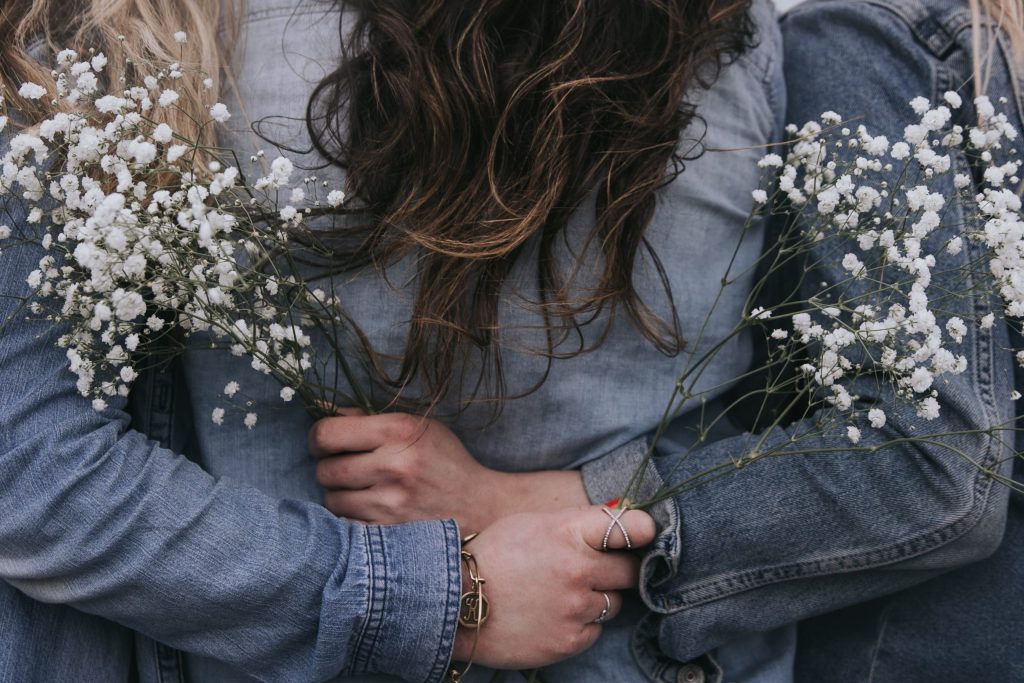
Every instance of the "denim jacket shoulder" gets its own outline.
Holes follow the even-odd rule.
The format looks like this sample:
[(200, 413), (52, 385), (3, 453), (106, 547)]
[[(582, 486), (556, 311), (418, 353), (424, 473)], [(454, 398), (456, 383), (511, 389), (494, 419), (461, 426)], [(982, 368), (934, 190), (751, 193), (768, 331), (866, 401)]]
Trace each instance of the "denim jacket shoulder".
[[(643, 598), (654, 613), (646, 625), (646, 639), (671, 658), (683, 662), (724, 643), (914, 585), (947, 570), (988, 557), (999, 544), (1005, 523), (1007, 492), (985, 469), (1007, 476), (1012, 464), (1002, 443), (982, 431), (1011, 419), (1012, 362), (1005, 325), (986, 332), (972, 332), (962, 347), (972, 370), (938, 389), (944, 408), (937, 431), (978, 430), (959, 445), (980, 464), (922, 444), (879, 451), (870, 458), (847, 456), (777, 458), (674, 499), (668, 524), (644, 562)], [(945, 90), (963, 89), (971, 61), (964, 47), (969, 19), (965, 3), (946, 0), (811, 0), (782, 19), (789, 122), (801, 123), (831, 109), (846, 117), (859, 116), (873, 132), (898, 141), (912, 114), (907, 102), (917, 94), (938, 99)], [(712, 443), (694, 455), (680, 476), (724, 461), (744, 446), (741, 438)], [(1009, 97), (1019, 120), (1019, 91), (1001, 42), (989, 90)], [(810, 280), (839, 281), (841, 265), (828, 259)], [(895, 435), (912, 426), (917, 416), (896, 411), (887, 427)], [(857, 387), (866, 400), (887, 398), (877, 387)], [(844, 449), (841, 440), (821, 441), (821, 450)], [(975, 292), (973, 305), (983, 311), (991, 304)], [(769, 437), (784, 443), (791, 431), (783, 429)], [(954, 161), (962, 171), (970, 171), (962, 156)], [(976, 246), (962, 258), (981, 258)], [(655, 458), (654, 477), (659, 474), (659, 458)]]

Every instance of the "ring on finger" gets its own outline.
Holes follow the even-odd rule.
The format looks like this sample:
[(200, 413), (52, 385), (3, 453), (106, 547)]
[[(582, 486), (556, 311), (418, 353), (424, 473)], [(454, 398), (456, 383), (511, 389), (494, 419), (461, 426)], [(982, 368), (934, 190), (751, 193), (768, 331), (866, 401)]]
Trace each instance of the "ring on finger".
[(609, 617), (609, 612), (611, 608), (611, 603), (610, 598), (607, 593), (602, 591), (601, 593), (605, 601), (605, 606), (598, 617), (592, 621), (597, 624), (603, 624)]
[(621, 521), (621, 517), (627, 512), (627, 508), (621, 508), (613, 513), (607, 506), (600, 509), (611, 518), (603, 538), (601, 550), (607, 552), (609, 539), (614, 528), (618, 527), (624, 539), (626, 549), (632, 549), (631, 542), (627, 531), (624, 525)]

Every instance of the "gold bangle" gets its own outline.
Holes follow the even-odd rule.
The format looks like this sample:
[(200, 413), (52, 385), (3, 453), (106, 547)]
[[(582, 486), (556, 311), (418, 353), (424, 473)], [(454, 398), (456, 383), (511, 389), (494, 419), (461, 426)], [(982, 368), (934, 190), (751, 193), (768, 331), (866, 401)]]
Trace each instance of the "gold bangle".
[(454, 664), (449, 668), (448, 675), (449, 683), (459, 683), (462, 678), (470, 669), (472, 665), (479, 638), (479, 629), (486, 620), (489, 614), (489, 605), (482, 588), (485, 581), (480, 575), (478, 566), (474, 555), (465, 549), (466, 545), (476, 537), (475, 532), (462, 540), (461, 559), (467, 566), (472, 586), (460, 599), (458, 620), (459, 626), (474, 630), (474, 637), (469, 656), (464, 669), (460, 672)]

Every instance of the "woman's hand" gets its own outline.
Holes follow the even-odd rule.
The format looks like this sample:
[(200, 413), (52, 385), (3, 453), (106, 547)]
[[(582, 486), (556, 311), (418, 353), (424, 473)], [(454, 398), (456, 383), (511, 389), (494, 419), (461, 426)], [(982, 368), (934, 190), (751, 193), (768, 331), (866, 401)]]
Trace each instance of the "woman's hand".
[(458, 522), (464, 534), (480, 531), (504, 516), (523, 511), (552, 511), (589, 505), (580, 474), (574, 471), (548, 471), (524, 473), (507, 473), (487, 468), (476, 461), (448, 428), (435, 420), (399, 413), (367, 416), (356, 410), (344, 410), (342, 415), (321, 420), (314, 425), (309, 436), (310, 451), (318, 458), (317, 480), (326, 490), (324, 505), (337, 515), (370, 523), (387, 524), (418, 520), (452, 518)]
[[(483, 591), (489, 603), (489, 617), (479, 630), (473, 662), (496, 668), (526, 669), (547, 665), (587, 650), (598, 638), (602, 627), (594, 621), (607, 606), (602, 591), (608, 595), (611, 606), (606, 618), (614, 618), (621, 606), (621, 590), (637, 588), (639, 560), (629, 553), (599, 551), (611, 519), (596, 506), (586, 508), (543, 513), (524, 513), (505, 517), (483, 531), (465, 548), (473, 553), (484, 581)], [(628, 511), (621, 518), (634, 548), (650, 543), (655, 535), (654, 521), (641, 511)], [(454, 660), (468, 661), (477, 633), (460, 626), (455, 637)], [(609, 536), (609, 548), (624, 548), (625, 540), (616, 527)], [(464, 590), (468, 590), (467, 572), (463, 570)]]

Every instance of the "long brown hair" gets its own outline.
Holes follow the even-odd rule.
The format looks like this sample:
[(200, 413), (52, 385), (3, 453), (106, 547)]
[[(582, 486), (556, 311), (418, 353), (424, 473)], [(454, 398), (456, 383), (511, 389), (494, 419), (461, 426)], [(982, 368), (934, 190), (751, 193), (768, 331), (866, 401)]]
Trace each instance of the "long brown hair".
[[(656, 191), (681, 171), (680, 133), (699, 116), (693, 103), (697, 89), (709, 87), (722, 67), (750, 44), (753, 35), (748, 0), (484, 0), (472, 3), (443, 0), (340, 0), (341, 7), (358, 10), (355, 28), (342, 26), (345, 60), (317, 86), (306, 113), (310, 132), (318, 152), (347, 171), (348, 187), (368, 219), (345, 235), (352, 246), (338, 255), (343, 268), (373, 263), (380, 267), (415, 252), (419, 278), (408, 341), (394, 385), (404, 387), (418, 375), (427, 402), (435, 402), (458, 384), (457, 375), (477, 353), (494, 363), (492, 378), (502, 387), (500, 352), (494, 348), (499, 329), (499, 294), (514, 262), (530, 241), (536, 246), (536, 276), (547, 333), (548, 357), (571, 356), (588, 350), (582, 340), (567, 352), (559, 344), (603, 313), (608, 317), (597, 344), (602, 342), (616, 311), (622, 308), (644, 336), (665, 354), (678, 353), (684, 345), (676, 318), (662, 319), (639, 297), (633, 279), (635, 258), (645, 251), (652, 260), (671, 304), (669, 283), (643, 234), (655, 210)], [(596, 190), (596, 217), (580, 251), (593, 247), (600, 258), (595, 284), (580, 287), (578, 267), (561, 267), (557, 254), (570, 215)]]

